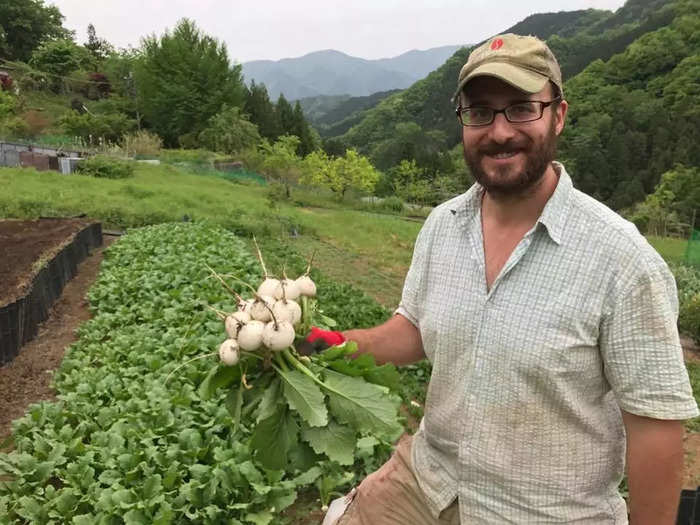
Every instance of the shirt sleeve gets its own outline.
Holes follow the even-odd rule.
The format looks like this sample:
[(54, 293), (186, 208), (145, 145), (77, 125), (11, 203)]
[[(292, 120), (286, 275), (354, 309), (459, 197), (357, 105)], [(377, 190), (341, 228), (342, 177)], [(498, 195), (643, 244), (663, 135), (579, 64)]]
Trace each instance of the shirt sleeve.
[(612, 307), (601, 323), (600, 344), (606, 375), (621, 409), (636, 415), (659, 419), (674, 420), (687, 419), (698, 415), (698, 408), (692, 392), (677, 329), (678, 304), (676, 287), (674, 279), (665, 263), (661, 262), (636, 272), (629, 285), (620, 291), (619, 297), (612, 301)]
[(421, 296), (426, 297), (422, 289), (424, 277), (427, 270), (427, 247), (429, 234), (428, 231), (432, 222), (429, 217), (419, 233), (414, 246), (414, 250), (411, 263), (404, 283), (401, 301), (394, 313), (402, 315), (418, 328), (420, 328), (419, 324), (420, 312)]

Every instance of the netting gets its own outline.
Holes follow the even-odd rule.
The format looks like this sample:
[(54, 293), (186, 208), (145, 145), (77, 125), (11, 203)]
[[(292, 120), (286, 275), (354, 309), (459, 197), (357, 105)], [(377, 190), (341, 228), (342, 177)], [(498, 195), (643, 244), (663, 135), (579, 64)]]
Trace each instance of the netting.
[(685, 258), (686, 263), (699, 267), (700, 267), (700, 230), (694, 229), (689, 237), (688, 244), (686, 249)]

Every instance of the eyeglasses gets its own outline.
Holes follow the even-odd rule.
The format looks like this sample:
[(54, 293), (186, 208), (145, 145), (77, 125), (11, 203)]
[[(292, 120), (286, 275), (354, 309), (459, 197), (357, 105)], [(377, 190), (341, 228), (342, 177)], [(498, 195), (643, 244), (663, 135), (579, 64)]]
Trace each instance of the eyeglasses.
[(562, 96), (559, 96), (548, 102), (542, 101), (529, 101), (519, 102), (502, 109), (496, 109), (486, 106), (471, 106), (464, 108), (460, 106), (456, 107), (456, 112), (458, 119), (463, 126), (472, 127), (486, 126), (491, 124), (495, 120), (495, 116), (499, 113), (503, 113), (507, 121), (513, 123), (522, 123), (534, 121), (541, 119), (545, 108), (560, 100)]

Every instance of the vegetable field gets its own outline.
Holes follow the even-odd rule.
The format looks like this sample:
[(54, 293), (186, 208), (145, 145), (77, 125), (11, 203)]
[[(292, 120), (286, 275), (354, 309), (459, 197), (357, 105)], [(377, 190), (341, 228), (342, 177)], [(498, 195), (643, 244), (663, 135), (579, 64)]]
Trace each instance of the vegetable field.
[[(217, 357), (201, 358), (177, 369), (184, 361), (216, 350), (226, 337), (221, 322), (206, 305), (225, 311), (235, 310), (235, 301), (208, 272), (206, 264), (221, 274), (233, 274), (245, 281), (257, 284), (262, 279), (259, 265), (240, 240), (221, 228), (200, 224), (184, 223), (159, 225), (135, 230), (110, 247), (89, 297), (94, 317), (80, 328), (78, 341), (70, 348), (54, 379), (59, 401), (35, 404), (14, 426), (14, 451), (0, 456), (0, 515), (14, 522), (95, 524), (146, 523), (283, 523), (292, 519), (284, 512), (302, 492), (316, 509), (378, 466), (387, 457), (391, 444), (380, 436), (358, 431), (355, 441), (338, 452), (339, 442), (324, 434), (313, 437), (320, 453), (301, 440), (297, 429), (287, 429), (288, 458), (275, 469), (250, 453), (256, 410), (237, 409), (236, 396), (218, 388)], [(338, 285), (313, 272), (325, 314), (338, 320), (340, 328), (376, 324), (388, 315), (385, 310), (352, 287)], [(421, 364), (400, 373), (412, 379), (399, 381), (404, 402), (416, 397), (416, 380), (426, 380), (428, 372)], [(289, 268), (302, 259), (288, 255)], [(239, 293), (245, 293), (245, 286), (233, 284)], [(233, 424), (238, 410), (238, 424)]]

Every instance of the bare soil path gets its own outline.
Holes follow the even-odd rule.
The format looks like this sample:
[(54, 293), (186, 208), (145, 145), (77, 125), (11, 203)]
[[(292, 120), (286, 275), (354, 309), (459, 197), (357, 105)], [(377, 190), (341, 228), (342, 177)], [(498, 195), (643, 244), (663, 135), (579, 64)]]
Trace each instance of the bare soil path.
[(12, 421), (24, 415), (29, 405), (44, 400), (51, 400), (55, 398), (55, 392), (50, 386), (53, 374), (60, 364), (66, 348), (75, 341), (75, 331), (81, 323), (90, 318), (86, 293), (96, 278), (102, 258), (103, 250), (113, 241), (113, 237), (105, 236), (102, 247), (96, 250), (79, 265), (77, 275), (66, 284), (60, 297), (53, 306), (48, 319), (40, 325), (38, 334), (33, 340), (23, 346), (18, 356), (11, 362), (0, 368), (0, 443), (10, 434)]

